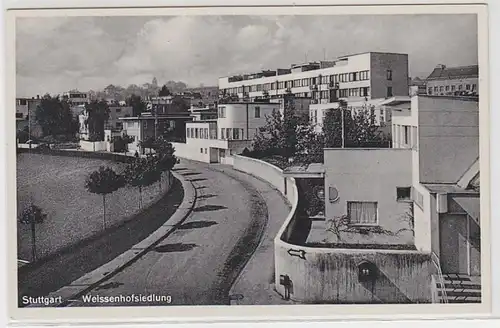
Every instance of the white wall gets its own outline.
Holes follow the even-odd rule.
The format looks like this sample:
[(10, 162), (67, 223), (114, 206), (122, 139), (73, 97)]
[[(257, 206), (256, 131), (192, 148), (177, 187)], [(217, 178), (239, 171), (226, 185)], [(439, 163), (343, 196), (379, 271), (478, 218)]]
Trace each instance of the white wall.
[[(325, 177), (325, 214), (328, 219), (338, 218), (348, 213), (347, 202), (356, 201), (377, 202), (377, 215), (378, 221), (377, 225), (394, 233), (400, 231), (397, 235), (384, 234), (362, 235), (350, 235), (346, 243), (403, 244), (413, 244), (413, 235), (408, 231), (401, 231), (402, 229), (411, 229), (406, 218), (406, 214), (410, 209), (411, 200), (397, 201), (397, 187), (407, 188), (412, 186), (411, 155), (411, 150), (386, 148), (380, 149), (338, 149), (325, 149), (324, 155)], [(337, 188), (340, 198), (334, 202), (329, 201), (329, 187)]]
[[(244, 133), (244, 139), (254, 139), (257, 129), (266, 125), (266, 116), (270, 116), (274, 110), (279, 111), (279, 104), (253, 103), (236, 103), (234, 104), (223, 104), (219, 105), (219, 114), (222, 108), (225, 108), (225, 117), (219, 117), (217, 121), (217, 126), (219, 139), (220, 139), (221, 129), (243, 129)], [(256, 107), (260, 107), (260, 117), (256, 117)], [(240, 132), (240, 140), (241, 138), (241, 130)]]
[(107, 151), (107, 144), (109, 144), (105, 141), (101, 141), (93, 142), (88, 141), (80, 140), (80, 146), (82, 150), (87, 151)]

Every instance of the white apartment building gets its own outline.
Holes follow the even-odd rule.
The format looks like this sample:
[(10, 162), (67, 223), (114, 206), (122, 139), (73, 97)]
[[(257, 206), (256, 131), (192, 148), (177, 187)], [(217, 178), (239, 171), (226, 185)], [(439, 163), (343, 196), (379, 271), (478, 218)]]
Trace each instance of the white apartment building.
[(231, 164), (232, 160), (231, 155), (240, 153), (246, 148), (250, 148), (253, 140), (258, 132), (259, 128), (266, 125), (266, 117), (270, 115), (275, 111), (280, 111), (280, 103), (250, 102), (239, 102), (239, 103), (218, 104), (217, 115), (217, 119), (197, 120), (186, 123), (186, 143), (174, 143), (177, 156), (209, 163), (222, 163)]
[(378, 108), (380, 102), (394, 96), (408, 96), (408, 55), (395, 53), (367, 52), (340, 57), (336, 61), (310, 63), (297, 65), (292, 65), (291, 69), (280, 69), (273, 71), (264, 71), (259, 73), (220, 78), (219, 83), (220, 93), (228, 95), (234, 94), (241, 98), (257, 99), (268, 97), (272, 99), (282, 97), (285, 93), (290, 92), (298, 97), (306, 97), (311, 99), (309, 114), (313, 124), (317, 125), (317, 131), (321, 131), (322, 120), (326, 110), (338, 108), (339, 99), (347, 100), (350, 109), (375, 108), (376, 124), (385, 123), (390, 115), (382, 108)]
[(90, 103), (90, 98), (89, 98), (87, 93), (75, 91), (71, 91), (63, 93), (63, 99), (66, 99), (70, 105), (74, 106), (85, 105), (86, 103)]

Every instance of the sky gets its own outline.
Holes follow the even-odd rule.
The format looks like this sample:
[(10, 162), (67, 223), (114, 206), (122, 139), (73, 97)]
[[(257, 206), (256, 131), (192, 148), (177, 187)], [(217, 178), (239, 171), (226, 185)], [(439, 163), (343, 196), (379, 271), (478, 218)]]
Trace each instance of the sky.
[(265, 69), (286, 68), (295, 63), (325, 59), (330, 60), (342, 55), (370, 51), (408, 53), (410, 76), (426, 77), (438, 63), (453, 66), (477, 64), (477, 15), (362, 15), (324, 16), (298, 15), (294, 16), (184, 16), (140, 17), (64, 17), (16, 18), (16, 93), (18, 97), (30, 97), (47, 93), (58, 94), (75, 88), (81, 91), (100, 90), (110, 84), (125, 86), (150, 82), (156, 77), (160, 85), (170, 80), (186, 82), (189, 86), (210, 85), (216, 86), (219, 77)]

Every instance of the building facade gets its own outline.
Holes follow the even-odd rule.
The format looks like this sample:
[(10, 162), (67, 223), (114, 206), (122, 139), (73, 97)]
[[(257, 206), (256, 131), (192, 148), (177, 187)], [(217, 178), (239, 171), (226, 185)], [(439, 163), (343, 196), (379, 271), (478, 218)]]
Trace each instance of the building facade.
[(63, 99), (67, 101), (70, 105), (71, 106), (75, 106), (84, 105), (90, 102), (90, 99), (88, 94), (83, 92), (75, 91), (71, 91), (63, 93), (62, 98)]
[(280, 111), (280, 102), (271, 103), (257, 102), (242, 102), (240, 103), (231, 103), (218, 105), (216, 119), (198, 120), (186, 123), (186, 144), (177, 144), (176, 148), (181, 155), (179, 156), (211, 163), (222, 163), (231, 164), (232, 159), (230, 155), (239, 154), (246, 148), (251, 148), (252, 142), (261, 127), (265, 126), (269, 115), (272, 115), (273, 111)]
[(456, 96), (460, 95), (465, 96), (478, 96), (478, 87), (479, 69), (477, 65), (454, 67), (447, 67), (441, 64), (436, 66), (432, 73), (426, 78), (426, 85), (427, 95), (438, 96), (450, 96), (454, 95)]

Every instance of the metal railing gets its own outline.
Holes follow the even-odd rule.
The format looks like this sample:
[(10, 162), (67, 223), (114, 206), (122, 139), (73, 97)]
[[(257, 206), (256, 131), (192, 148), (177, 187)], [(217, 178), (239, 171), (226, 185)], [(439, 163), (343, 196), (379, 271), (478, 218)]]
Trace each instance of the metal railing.
[[(448, 299), (447, 295), (446, 290), (444, 279), (440, 265), (438, 256), (433, 252), (431, 254), (431, 259), (437, 271), (438, 282), (440, 286), (439, 290), (441, 291), (441, 303), (448, 303)], [(436, 284), (433, 285), (437, 288)]]

